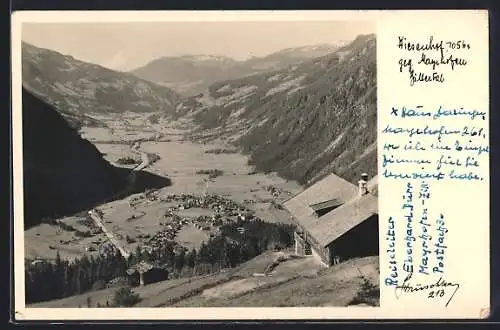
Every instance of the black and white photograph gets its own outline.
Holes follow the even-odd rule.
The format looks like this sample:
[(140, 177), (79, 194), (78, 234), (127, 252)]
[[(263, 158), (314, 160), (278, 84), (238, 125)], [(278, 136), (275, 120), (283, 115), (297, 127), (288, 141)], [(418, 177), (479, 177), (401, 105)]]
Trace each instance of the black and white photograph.
[(22, 127), (24, 290), (26, 308), (247, 307), (380, 307), (380, 285), (377, 161), (377, 101), (376, 22), (353, 20), (321, 21), (272, 20), (272, 14), (267, 21), (254, 21), (24, 22), (21, 29)]

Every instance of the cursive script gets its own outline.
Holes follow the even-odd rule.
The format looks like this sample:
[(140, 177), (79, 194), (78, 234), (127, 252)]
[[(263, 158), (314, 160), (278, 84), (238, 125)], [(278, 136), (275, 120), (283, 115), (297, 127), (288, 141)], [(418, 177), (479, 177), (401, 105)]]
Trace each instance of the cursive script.
[(412, 276), (410, 272), (401, 285), (395, 286), (395, 295), (398, 300), (401, 294), (414, 294), (422, 292), (426, 292), (429, 299), (434, 299), (444, 297), (452, 288), (451, 294), (445, 305), (447, 307), (450, 303), (460, 287), (458, 283), (446, 281), (442, 276), (436, 281), (429, 284), (427, 283), (410, 283)]
[(449, 73), (455, 71), (459, 68), (463, 68), (469, 64), (468, 57), (471, 46), (466, 40), (443, 40), (435, 39), (434, 36), (429, 36), (427, 40), (418, 41), (410, 40), (404, 36), (399, 36), (397, 42), (397, 46), (401, 51), (401, 56), (397, 63), (400, 73), (405, 73), (408, 75), (410, 86), (430, 84), (433, 83), (442, 84), (446, 81), (445, 76)]
[(389, 122), (382, 127), (380, 133), (386, 138), (382, 148), (382, 177), (397, 180), (462, 181), (484, 181), (484, 168), (485, 158), (489, 152), (489, 147), (487, 141), (486, 112), (477, 109), (460, 106), (446, 107), (442, 105), (431, 107), (418, 104), (414, 106), (398, 105), (392, 106), (388, 112), (390, 116), (395, 118), (395, 122)]

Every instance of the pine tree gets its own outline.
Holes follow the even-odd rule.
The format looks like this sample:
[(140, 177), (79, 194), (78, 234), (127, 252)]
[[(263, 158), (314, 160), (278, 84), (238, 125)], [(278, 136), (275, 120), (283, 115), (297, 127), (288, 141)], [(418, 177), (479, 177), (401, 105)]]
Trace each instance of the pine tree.
[(83, 278), (82, 273), (83, 275), (83, 273), (80, 267), (78, 265), (77, 267), (76, 273), (75, 275), (76, 281), (75, 285), (76, 283), (75, 293), (78, 294), (82, 293), (82, 289), (83, 285), (82, 286)]
[(70, 286), (70, 274), (69, 263), (66, 261), (64, 265), (63, 285), (63, 296), (66, 297), (70, 295), (71, 295)]
[(52, 280), (54, 284), (54, 289), (53, 294), (55, 298), (59, 298), (63, 297), (64, 293), (64, 267), (59, 251), (57, 251), (56, 256), (54, 267), (54, 276)]
[(185, 263), (185, 253), (184, 249), (182, 249), (179, 254), (175, 256), (174, 263), (175, 261), (174, 267), (176, 270), (180, 272), (180, 270), (184, 267)]
[(195, 249), (193, 248), (191, 252), (187, 255), (186, 262), (188, 266), (189, 267), (193, 269), (196, 263), (197, 253)]
[(134, 262), (136, 263), (139, 262), (142, 258), (142, 253), (141, 249), (139, 245), (137, 245), (134, 257), (135, 257), (134, 260), (135, 258)]
[(134, 255), (135, 257), (134, 253), (131, 253), (128, 258), (127, 261), (127, 266), (130, 267), (133, 265), (134, 261)]

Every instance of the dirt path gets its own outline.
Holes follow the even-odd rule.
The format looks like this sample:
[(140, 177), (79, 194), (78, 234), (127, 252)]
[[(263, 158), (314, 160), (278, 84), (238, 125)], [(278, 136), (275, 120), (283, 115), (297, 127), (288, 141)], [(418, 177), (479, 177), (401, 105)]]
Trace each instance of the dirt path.
[[(111, 163), (115, 160), (127, 156), (142, 159), (132, 167), (128, 167), (128, 181), (124, 188), (95, 207), (102, 211), (101, 223), (91, 220), (102, 228), (102, 224), (119, 240), (118, 245), (133, 252), (136, 245), (143, 241), (141, 237), (136, 243), (126, 243), (119, 234), (135, 237), (138, 233), (142, 235), (153, 235), (162, 230), (159, 219), (163, 219), (166, 209), (173, 206), (160, 200), (164, 197), (174, 194), (211, 195), (220, 195), (245, 205), (255, 212), (256, 216), (268, 222), (289, 222), (289, 216), (286, 212), (271, 205), (272, 197), (268, 188), (273, 187), (283, 191), (283, 198), (300, 190), (300, 186), (294, 182), (289, 182), (280, 178), (276, 174), (255, 173), (246, 156), (238, 153), (215, 153), (209, 151), (227, 148), (224, 143), (196, 143), (185, 137), (185, 130), (163, 126), (155, 129), (163, 134), (159, 139), (151, 140), (137, 128), (135, 136), (122, 136), (118, 128), (113, 136), (97, 129), (89, 129), (85, 134), (90, 140), (123, 141), (127, 144), (116, 148), (108, 148), (108, 144), (96, 145)], [(72, 237), (71, 232), (65, 232), (61, 235), (56, 234), (56, 229), (44, 226), (30, 230), (25, 239), (27, 255), (54, 258), (55, 250), (49, 246), (62, 239), (69, 241)], [(131, 196), (139, 192), (133, 188), (142, 183), (142, 178), (145, 171), (161, 177), (168, 177), (172, 182), (169, 186), (159, 189), (155, 194), (159, 201), (146, 201), (131, 208), (130, 200), (136, 198)], [(205, 239), (207, 234), (193, 228), (188, 228), (182, 232), (178, 243), (195, 248)], [(68, 250), (65, 255), (77, 256), (88, 253), (86, 247), (97, 244), (90, 238), (79, 242), (71, 242), (68, 246), (76, 248), (72, 254)], [(195, 172), (219, 168), (224, 173), (207, 183), (207, 176)], [(101, 237), (110, 244), (117, 245), (108, 236), (103, 229)], [(131, 221), (125, 220), (137, 212), (146, 214)], [(77, 217), (69, 217), (69, 221), (78, 221)], [(144, 177), (148, 179), (147, 173)]]
[(115, 237), (114, 234), (105, 227), (100, 216), (95, 210), (91, 210), (90, 212), (89, 210), (89, 215), (94, 221), (103, 231), (110, 241), (120, 252), (122, 256), (126, 259), (130, 256), (130, 252), (125, 249)]
[(131, 151), (134, 153), (139, 154), (140, 154), (141, 158), (141, 162), (138, 166), (133, 169), (136, 171), (138, 171), (143, 169), (149, 166), (150, 164), (151, 163), (147, 153), (140, 150), (140, 143), (136, 143), (134, 148), (133, 146)]
[[(107, 229), (105, 225), (103, 224), (101, 216), (94, 210), (89, 211), (89, 215), (94, 221), (103, 231), (110, 241), (120, 252), (122, 256), (126, 259), (130, 256), (130, 252), (120, 244), (113, 233)], [(147, 153), (143, 152), (139, 150), (140, 144), (136, 142), (131, 148), (132, 153), (141, 154), (141, 162), (139, 165), (132, 169), (129, 186), (135, 184), (136, 172), (141, 170), (145, 168), (150, 165), (150, 160)], [(125, 188), (129, 190), (129, 187)]]

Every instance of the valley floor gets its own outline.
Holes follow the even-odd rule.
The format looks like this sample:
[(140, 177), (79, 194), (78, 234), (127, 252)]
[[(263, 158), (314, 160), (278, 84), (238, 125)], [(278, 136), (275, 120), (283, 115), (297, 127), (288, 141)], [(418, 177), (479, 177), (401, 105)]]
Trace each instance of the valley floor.
[[(229, 148), (220, 141), (209, 144), (194, 143), (185, 137), (187, 130), (179, 129), (176, 123), (166, 123), (146, 125), (145, 121), (148, 114), (128, 114), (117, 116), (102, 116), (98, 118), (107, 124), (109, 128), (95, 128), (85, 127), (81, 133), (83, 137), (94, 143), (108, 161), (115, 163), (121, 157), (137, 157), (131, 149), (132, 140), (149, 139), (161, 132), (163, 138), (152, 141), (145, 141), (140, 144), (140, 151), (158, 155), (160, 159), (146, 168), (147, 171), (172, 180), (172, 185), (155, 191), (155, 200), (150, 200), (141, 193), (98, 206), (103, 213), (103, 222), (107, 229), (112, 232), (126, 249), (133, 251), (136, 246), (162, 229), (162, 220), (167, 209), (176, 204), (162, 201), (167, 195), (178, 194), (187, 194), (201, 196), (205, 194), (218, 195), (242, 204), (254, 211), (256, 216), (267, 222), (289, 222), (289, 214), (285, 211), (272, 206), (272, 200), (279, 202), (302, 190), (299, 184), (282, 179), (275, 174), (254, 173), (254, 169), (247, 164), (247, 157), (238, 153), (213, 153), (212, 150)], [(25, 257), (32, 259), (39, 258), (54, 259), (57, 252), (65, 259), (98, 253), (98, 246), (105, 244), (106, 238), (104, 234), (97, 233), (87, 237), (76, 237), (74, 232), (67, 231), (56, 225), (42, 224), (25, 231)], [(189, 249), (196, 248), (213, 232), (199, 230), (190, 223), (181, 228), (176, 237), (177, 242)], [(63, 218), (58, 220), (80, 231), (92, 230), (85, 225), (86, 211), (78, 215)], [(213, 216), (212, 210), (198, 208), (176, 212), (180, 216), (193, 218), (200, 215)], [(217, 169), (222, 171), (222, 175), (211, 179), (206, 174), (197, 174), (198, 171)], [(271, 191), (279, 191), (278, 195), (273, 196)]]
[[(160, 156), (158, 160), (144, 170), (172, 180), (172, 185), (158, 190), (149, 195), (142, 193), (101, 205), (97, 208), (102, 212), (102, 223), (113, 234), (123, 247), (131, 251), (164, 228), (165, 213), (175, 207), (177, 216), (190, 219), (200, 216), (213, 216), (213, 210), (199, 207), (179, 210), (177, 202), (167, 198), (174, 194), (187, 194), (195, 196), (216, 195), (236, 202), (254, 211), (256, 216), (267, 222), (290, 222), (290, 216), (285, 210), (275, 207), (275, 202), (279, 203), (302, 190), (297, 183), (284, 180), (273, 173), (267, 174), (257, 173), (247, 163), (247, 157), (238, 153), (218, 153), (212, 151), (229, 147), (221, 142), (205, 143), (194, 143), (185, 136), (185, 132), (174, 125), (162, 123), (156, 125), (144, 126), (145, 114), (142, 119), (135, 115), (125, 119), (113, 117), (99, 118), (108, 124), (110, 128), (85, 128), (82, 135), (94, 143), (109, 161), (114, 163), (121, 157), (134, 157), (131, 147), (132, 141), (139, 139), (149, 139), (140, 143), (140, 151)], [(218, 307), (340, 306), (357, 305), (378, 305), (379, 267), (378, 256), (351, 260), (328, 268), (312, 257), (295, 257), (292, 251), (278, 252), (269, 251), (233, 269), (228, 269), (211, 275), (169, 280), (134, 288), (134, 292), (139, 294), (141, 300), (135, 307)], [(75, 237), (74, 232), (67, 231), (56, 225), (42, 224), (25, 231), (25, 257), (53, 259), (58, 251), (63, 259), (98, 253), (98, 249), (89, 252), (89, 246), (101, 246), (107, 241), (106, 236), (100, 232), (87, 237)], [(116, 287), (61, 299), (33, 304), (27, 307), (71, 307), (104, 306), (112, 301)], [(198, 248), (202, 242), (208, 240), (215, 229), (201, 230), (192, 222), (188, 222), (177, 232), (175, 239), (177, 243), (189, 249)], [(84, 222), (86, 211), (81, 214), (59, 220), (83, 232), (89, 224)], [(196, 172), (219, 169), (222, 175), (211, 177)], [(286, 258), (273, 269), (268, 268), (281, 255)], [(150, 139), (158, 132), (163, 133), (160, 139)]]

